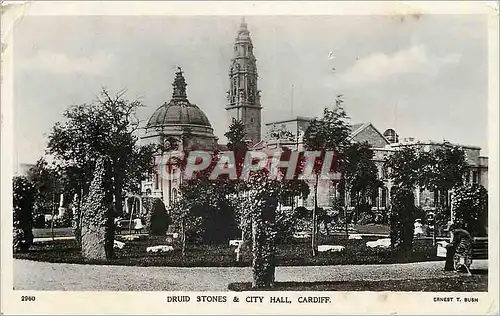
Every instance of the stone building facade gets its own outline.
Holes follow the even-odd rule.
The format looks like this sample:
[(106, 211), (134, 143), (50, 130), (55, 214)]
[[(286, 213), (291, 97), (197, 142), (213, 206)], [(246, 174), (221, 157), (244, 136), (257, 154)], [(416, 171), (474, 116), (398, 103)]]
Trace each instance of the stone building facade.
[[(285, 147), (295, 151), (304, 151), (302, 137), (313, 118), (309, 117), (299, 117), (271, 122), (262, 127), (260, 94), (256, 61), (253, 50), (253, 46), (247, 24), (242, 20), (234, 44), (233, 57), (230, 61), (229, 80), (229, 88), (226, 92), (227, 96), (226, 110), (229, 120), (227, 128), (233, 119), (241, 120), (245, 125), (247, 140), (253, 150), (260, 150), (268, 152), (270, 156)], [(164, 164), (166, 151), (181, 151), (185, 149), (218, 150), (227, 150), (227, 146), (218, 144), (211, 125), (208, 119), (198, 106), (189, 102), (186, 91), (187, 84), (180, 68), (174, 79), (172, 99), (159, 107), (153, 114), (146, 125), (146, 134), (140, 139), (144, 144), (153, 143), (162, 145), (165, 151), (158, 153), (156, 160), (157, 174), (142, 184), (142, 193), (161, 197), (167, 207), (176, 199), (182, 178), (166, 179), (162, 175), (175, 173), (175, 167)], [(369, 200), (373, 208), (384, 210), (389, 204), (392, 184), (383, 167), (384, 161), (395, 151), (404, 146), (415, 145), (421, 146), (424, 151), (444, 144), (437, 142), (416, 142), (413, 138), (401, 140), (394, 129), (387, 129), (383, 134), (372, 123), (352, 124), (350, 136), (353, 142), (369, 142), (374, 152), (374, 161), (378, 169), (379, 177), (385, 185)], [(469, 182), (478, 182), (488, 189), (488, 158), (481, 156), (479, 147), (460, 145), (467, 153), (470, 171), (465, 180)], [(318, 206), (326, 209), (331, 208), (334, 200), (340, 197), (339, 189), (329, 181), (319, 183), (318, 194)], [(436, 204), (435, 193), (416, 189), (416, 204), (431, 210)], [(309, 208), (314, 207), (313, 194), (304, 200), (298, 198), (281, 207), (302, 206)], [(346, 202), (349, 208), (353, 208), (350, 197), (346, 193)], [(263, 139), (261, 135), (261, 128), (264, 127)]]
[[(371, 123), (352, 124), (350, 136), (352, 141), (361, 143), (368, 142), (372, 147), (374, 154), (373, 159), (378, 170), (378, 177), (385, 184), (376, 194), (368, 199), (373, 209), (384, 210), (390, 205), (390, 191), (392, 187), (392, 182), (383, 167), (385, 160), (398, 149), (408, 145), (416, 146), (424, 150), (431, 150), (450, 143), (436, 142), (420, 142), (410, 138), (399, 141), (399, 137), (394, 130), (389, 129), (382, 133)], [(266, 124), (265, 138), (254, 146), (253, 150), (264, 150), (271, 156), (285, 148), (296, 151), (304, 151), (303, 135), (313, 118), (303, 117), (298, 117), (293, 119), (271, 122)], [(465, 178), (466, 183), (479, 183), (488, 189), (488, 158), (480, 155), (480, 147), (455, 144), (465, 150), (468, 164), (470, 168)], [(318, 189), (318, 206), (327, 209), (331, 208), (335, 199), (340, 198), (341, 194), (336, 186), (330, 181), (320, 181)], [(415, 189), (416, 205), (428, 210), (434, 209), (437, 202), (437, 193), (421, 189)], [(308, 208), (314, 207), (314, 199), (311, 193), (306, 200), (296, 198), (293, 202), (293, 206), (304, 206)], [(348, 193), (346, 193), (346, 203), (349, 209), (353, 210), (354, 206)], [(289, 207), (292, 205), (283, 205), (282, 207)], [(311, 192), (314, 184), (311, 182)]]
[(187, 84), (180, 67), (175, 75), (173, 86), (173, 92), (171, 100), (160, 106), (151, 116), (145, 128), (145, 135), (141, 137), (142, 144), (156, 144), (161, 145), (162, 150), (158, 152), (155, 158), (155, 168), (156, 172), (149, 180), (142, 183), (142, 190), (143, 194), (151, 195), (161, 198), (167, 208), (179, 196), (178, 188), (182, 181), (182, 177), (176, 176), (178, 171), (176, 166), (168, 162), (168, 155), (192, 149), (213, 151), (217, 146), (217, 138), (214, 136), (213, 129), (207, 117), (199, 107), (188, 100), (186, 90)]

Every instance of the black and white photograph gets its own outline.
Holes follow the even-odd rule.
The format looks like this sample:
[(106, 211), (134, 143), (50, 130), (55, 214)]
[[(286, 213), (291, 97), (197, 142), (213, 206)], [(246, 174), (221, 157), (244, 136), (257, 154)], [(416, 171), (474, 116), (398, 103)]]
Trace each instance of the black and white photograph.
[[(498, 117), (492, 118), (492, 88), (492, 78), (498, 84), (498, 69), (491, 69), (491, 32), (498, 32), (498, 6), (483, 1), (484, 14), (453, 11), (444, 15), (407, 7), (384, 14), (299, 13), (253, 13), (250, 9), (223, 14), (224, 3), (213, 3), (213, 12), (169, 14), (169, 2), (157, 3), (167, 8), (160, 13), (114, 14), (112, 2), (105, 3), (108, 14), (32, 13), (41, 2), (2, 3), (2, 17), (16, 11), (22, 14), (2, 32), (2, 67), (8, 57), (8, 73), (2, 71), (2, 93), (9, 88), (9, 104), (2, 102), (2, 239), (3, 254), (9, 252), (9, 265), (2, 264), (3, 287), (23, 303), (35, 305), (48, 292), (165, 292), (163, 306), (170, 304), (245, 304), (262, 313), (265, 305), (321, 309), (323, 314), (336, 309), (332, 292), (430, 294), (426, 308), (440, 313), (453, 304), (453, 310), (476, 307), (482, 314), (498, 314), (498, 301), (489, 294), (498, 293), (498, 280), (492, 280), (491, 270), (498, 270), (498, 204), (498, 174), (498, 134)], [(142, 4), (132, 1), (138, 13)]]

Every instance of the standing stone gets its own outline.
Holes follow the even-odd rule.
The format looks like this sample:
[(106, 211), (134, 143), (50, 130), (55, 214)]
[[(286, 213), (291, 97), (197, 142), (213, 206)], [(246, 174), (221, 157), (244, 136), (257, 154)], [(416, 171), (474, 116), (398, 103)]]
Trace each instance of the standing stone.
[(253, 243), (252, 247), (253, 253), (253, 264), (252, 262), (253, 277), (252, 288), (270, 288), (274, 286), (275, 278), (275, 272), (276, 260), (275, 256), (276, 246), (276, 237), (275, 214), (278, 200), (273, 196), (263, 198), (258, 208), (252, 213), (252, 231)]
[(102, 157), (97, 160), (95, 175), (91, 185), (89, 194), (86, 199), (82, 211), (82, 228), (81, 233), (82, 237), (82, 255), (85, 259), (102, 261), (111, 259), (114, 255), (113, 249), (114, 237), (114, 225), (113, 196), (111, 172), (111, 165), (108, 157)]
[(91, 225), (82, 227), (82, 255), (85, 259), (94, 260), (106, 260), (105, 241), (105, 228), (95, 225)]

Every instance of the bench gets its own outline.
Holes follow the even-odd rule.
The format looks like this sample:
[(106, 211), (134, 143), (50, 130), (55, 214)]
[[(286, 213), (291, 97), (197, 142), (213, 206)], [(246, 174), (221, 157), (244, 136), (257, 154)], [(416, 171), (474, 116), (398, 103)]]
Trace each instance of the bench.
[[(475, 260), (483, 260), (488, 259), (488, 237), (475, 237), (473, 241), (472, 248), (472, 259)], [(445, 246), (448, 242), (445, 240), (437, 243), (437, 256), (440, 257), (446, 257), (446, 250)]]
[(472, 257), (473, 261), (475, 259), (481, 260), (482, 259), (488, 259), (488, 237), (475, 237), (473, 242)]

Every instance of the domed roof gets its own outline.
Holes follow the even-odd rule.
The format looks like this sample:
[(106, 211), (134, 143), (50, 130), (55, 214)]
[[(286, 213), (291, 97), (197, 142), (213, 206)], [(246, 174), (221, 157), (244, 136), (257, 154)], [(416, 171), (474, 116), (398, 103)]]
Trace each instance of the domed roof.
[(147, 123), (147, 127), (151, 127), (167, 125), (178, 125), (182, 124), (199, 125), (211, 127), (211, 124), (206, 116), (197, 106), (186, 101), (173, 100), (163, 105), (155, 111)]
[(164, 104), (156, 110), (150, 118), (147, 124), (146, 128), (155, 127), (159, 127), (167, 125), (198, 125), (212, 127), (208, 119), (201, 109), (197, 105), (189, 103), (186, 93), (186, 83), (181, 70), (180, 67), (173, 82), (173, 93), (172, 98), (169, 102)]

